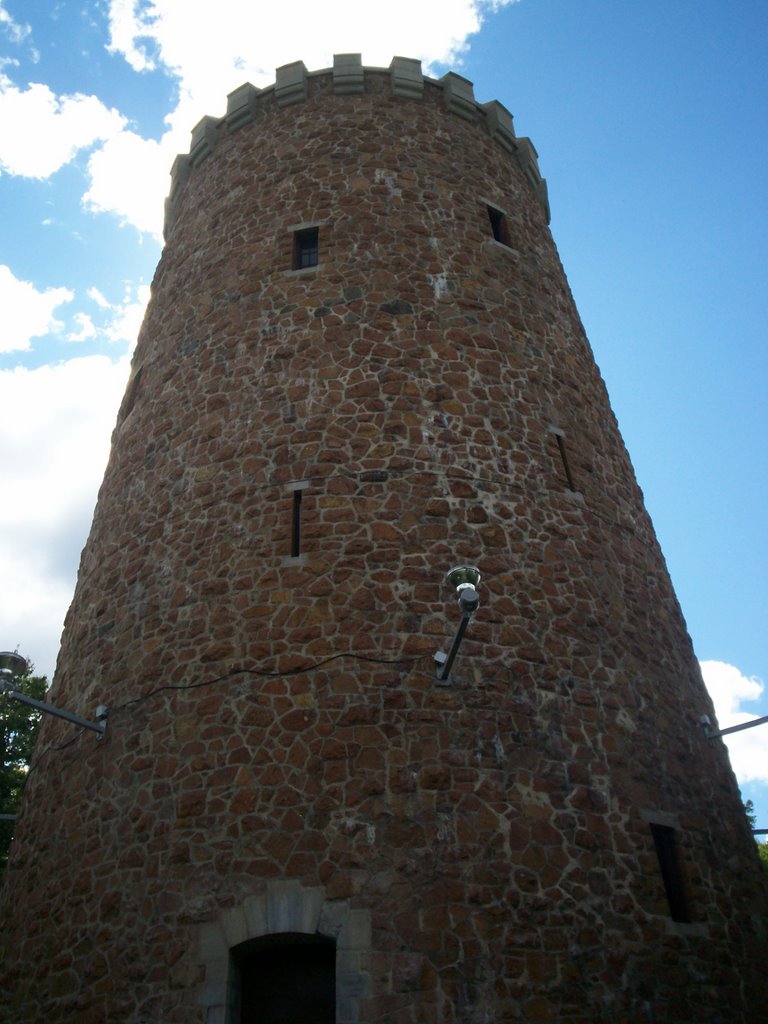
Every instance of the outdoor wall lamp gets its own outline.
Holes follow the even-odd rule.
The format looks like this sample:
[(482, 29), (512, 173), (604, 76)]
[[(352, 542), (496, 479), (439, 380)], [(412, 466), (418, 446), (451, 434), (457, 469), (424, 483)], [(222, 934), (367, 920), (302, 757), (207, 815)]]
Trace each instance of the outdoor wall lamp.
[(0, 692), (11, 698), (45, 713), (50, 714), (97, 733), (97, 739), (102, 739), (106, 733), (108, 709), (105, 705), (99, 705), (96, 710), (96, 723), (86, 720), (77, 715), (55, 707), (45, 702), (30, 697), (14, 688), (14, 681), (25, 673), (28, 669), (28, 662), (22, 656), (15, 652), (0, 652)]
[(437, 666), (436, 675), (438, 682), (445, 684), (450, 682), (450, 672), (472, 615), (477, 609), (479, 605), (479, 596), (476, 589), (479, 584), (481, 578), (479, 570), (475, 567), (470, 565), (458, 565), (447, 572), (446, 579), (455, 588), (459, 596), (458, 603), (462, 614), (458, 629), (448, 654), (441, 651), (435, 652), (434, 659)]

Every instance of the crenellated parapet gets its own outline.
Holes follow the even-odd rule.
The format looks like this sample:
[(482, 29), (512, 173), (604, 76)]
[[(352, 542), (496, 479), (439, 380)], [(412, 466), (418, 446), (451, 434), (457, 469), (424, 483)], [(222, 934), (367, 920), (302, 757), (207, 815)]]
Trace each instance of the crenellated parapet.
[(540, 174), (536, 149), (529, 138), (515, 136), (512, 114), (497, 100), (480, 104), (475, 98), (472, 82), (451, 71), (438, 80), (423, 75), (420, 60), (395, 56), (388, 68), (363, 67), (360, 54), (335, 54), (332, 68), (310, 72), (301, 60), (277, 68), (275, 83), (262, 89), (246, 82), (229, 94), (226, 113), (221, 119), (205, 115), (192, 130), (189, 153), (177, 155), (171, 170), (171, 185), (165, 208), (165, 235), (172, 224), (176, 205), (192, 170), (209, 157), (223, 134), (237, 130), (256, 118), (261, 105), (272, 101), (280, 108), (305, 102), (309, 95), (309, 80), (331, 76), (333, 95), (360, 94), (366, 92), (366, 79), (372, 75), (390, 74), (392, 95), (402, 100), (423, 101), (426, 85), (440, 89), (446, 112), (470, 122), (479, 123), (498, 145), (515, 157), (532, 188), (548, 220), (550, 215), (546, 182)]

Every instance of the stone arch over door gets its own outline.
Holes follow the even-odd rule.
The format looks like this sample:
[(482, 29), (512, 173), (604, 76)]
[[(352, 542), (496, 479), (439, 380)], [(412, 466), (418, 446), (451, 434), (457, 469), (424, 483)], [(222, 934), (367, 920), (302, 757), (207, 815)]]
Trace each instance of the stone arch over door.
[(205, 1024), (234, 1024), (232, 1009), (234, 1002), (233, 977), (230, 950), (250, 939), (286, 933), (317, 934), (332, 938), (336, 941), (336, 1024), (360, 1024), (359, 999), (368, 994), (368, 975), (361, 968), (361, 959), (370, 949), (371, 935), (370, 914), (368, 910), (351, 909), (347, 901), (327, 900), (322, 887), (305, 887), (295, 881), (271, 881), (262, 892), (246, 897), (241, 905), (221, 911), (217, 919), (200, 926), (200, 959), (205, 969), (205, 979), (200, 989), (199, 1004), (203, 1009)]

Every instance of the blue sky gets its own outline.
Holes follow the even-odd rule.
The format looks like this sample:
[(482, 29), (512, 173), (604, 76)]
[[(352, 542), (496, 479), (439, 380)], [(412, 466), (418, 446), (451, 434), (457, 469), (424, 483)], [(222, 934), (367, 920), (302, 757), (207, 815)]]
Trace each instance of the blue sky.
[[(651, 512), (690, 631), (723, 725), (768, 713), (768, 544), (765, 527), (768, 487), (766, 224), (767, 220), (768, 6), (763, 0), (413, 0), (270, 3), (107, 0), (0, 0), (0, 454), (5, 494), (0, 506), (0, 647), (17, 647), (50, 676), (82, 546), (86, 537), (131, 351), (160, 249), (162, 206), (174, 154), (188, 150), (189, 132), (203, 114), (223, 114), (227, 93), (245, 80), (268, 85), (281, 63), (302, 58), (310, 69), (329, 66), (334, 52), (362, 51), (365, 64), (387, 65), (395, 54), (422, 58), (430, 74), (456, 70), (474, 82), (477, 100), (500, 99), (514, 114), (517, 133), (533, 138), (549, 188), (554, 236)], [(728, 745), (744, 794), (756, 801), (761, 827), (768, 827), (768, 725), (738, 735)]]

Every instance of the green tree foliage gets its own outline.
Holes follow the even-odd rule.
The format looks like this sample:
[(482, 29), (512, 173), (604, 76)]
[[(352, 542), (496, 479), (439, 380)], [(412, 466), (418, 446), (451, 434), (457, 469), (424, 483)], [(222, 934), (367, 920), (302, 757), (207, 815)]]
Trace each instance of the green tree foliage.
[[(19, 807), (41, 713), (26, 705), (0, 693), (0, 814), (15, 814)], [(34, 667), (30, 664), (26, 673), (14, 681), (14, 688), (36, 699), (43, 699), (47, 685), (47, 677), (34, 675)], [(13, 833), (14, 822), (0, 820), (0, 876), (4, 870)]]
[(747, 819), (752, 829), (756, 828), (756, 815), (754, 809), (753, 800), (749, 799), (743, 804)]
[[(768, 843), (756, 839), (761, 865), (764, 872), (768, 878)], [(753, 800), (747, 800), (744, 804), (745, 812), (751, 828), (756, 828), (756, 815), (754, 811)]]
[(758, 842), (758, 849), (761, 865), (768, 880), (768, 842)]

